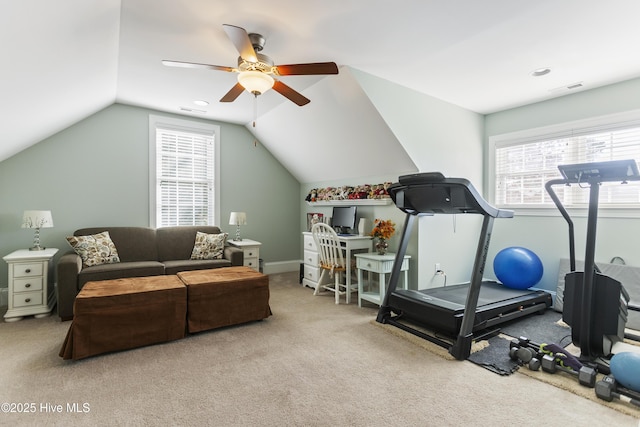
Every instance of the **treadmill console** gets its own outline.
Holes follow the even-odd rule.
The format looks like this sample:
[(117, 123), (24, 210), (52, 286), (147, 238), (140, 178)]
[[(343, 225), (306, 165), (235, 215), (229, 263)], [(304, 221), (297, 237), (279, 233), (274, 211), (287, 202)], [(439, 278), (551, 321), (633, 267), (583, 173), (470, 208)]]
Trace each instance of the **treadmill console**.
[(593, 181), (598, 182), (619, 181), (623, 181), (628, 178), (638, 178), (640, 175), (636, 162), (632, 159), (622, 160), (562, 165), (557, 166), (565, 180), (576, 183)]

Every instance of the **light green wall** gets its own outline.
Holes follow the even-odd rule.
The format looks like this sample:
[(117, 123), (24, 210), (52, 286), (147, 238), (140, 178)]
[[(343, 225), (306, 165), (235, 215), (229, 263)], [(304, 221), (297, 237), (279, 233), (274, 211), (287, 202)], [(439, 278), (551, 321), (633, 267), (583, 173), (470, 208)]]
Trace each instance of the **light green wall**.
[[(490, 136), (497, 135), (594, 117), (640, 109), (640, 79), (634, 79), (622, 83), (611, 85), (488, 115), (485, 119), (485, 141), (487, 149), (485, 153), (485, 166), (488, 153), (488, 141)], [(560, 258), (568, 258), (568, 233), (566, 223), (555, 210), (552, 217), (519, 216), (516, 210), (516, 218), (504, 222), (504, 226), (494, 228), (492, 251), (490, 259), (502, 248), (515, 245), (528, 247), (538, 254), (543, 261), (545, 272), (539, 287), (550, 290), (556, 290), (558, 274), (558, 262)], [(630, 265), (640, 266), (640, 253), (637, 249), (637, 238), (640, 234), (640, 219), (602, 218), (598, 222), (596, 261), (607, 262), (615, 256), (620, 256)], [(584, 259), (586, 222), (585, 218), (575, 217), (576, 255), (578, 259)]]
[[(180, 118), (184, 117), (136, 107), (115, 104), (0, 163), (0, 254), (4, 256), (17, 249), (32, 246), (33, 231), (20, 228), (22, 212), (26, 209), (47, 209), (52, 211), (55, 228), (41, 230), (42, 245), (67, 250), (65, 237), (78, 228), (90, 226), (149, 226), (148, 118), (150, 114)], [(259, 143), (254, 147), (254, 138), (244, 127), (226, 123), (210, 122), (221, 126), (221, 218), (216, 222), (224, 230), (234, 235), (235, 227), (228, 225), (229, 212), (234, 211), (247, 211), (248, 225), (240, 227), (242, 236), (262, 242), (261, 257), (266, 263), (299, 259), (299, 235), (297, 227), (301, 215), (299, 201), (300, 183)], [(0, 263), (0, 287), (7, 287), (7, 263)]]
[[(483, 175), (482, 162), (484, 117), (479, 114), (360, 71), (354, 71), (354, 75), (374, 105), (418, 168), (420, 172), (438, 171), (446, 176), (468, 178), (481, 192)], [(439, 278), (434, 278), (435, 264), (439, 263), (446, 272), (448, 283), (459, 283), (469, 280), (477, 246), (476, 242), (480, 228), (477, 216), (457, 217), (453, 226), (453, 217), (446, 215), (420, 218), (416, 237), (412, 239), (410, 250), (413, 257), (411, 276), (412, 287), (421, 289), (441, 285)], [(391, 151), (380, 156), (393, 156)], [(399, 173), (392, 180), (397, 181)]]
[[(351, 71), (369, 99), (417, 167), (418, 171), (394, 171), (385, 169), (385, 159), (395, 155), (393, 151), (379, 153), (380, 162), (371, 165), (371, 175), (346, 182), (328, 180), (303, 185), (301, 195), (303, 199), (311, 188), (331, 186), (370, 184), (387, 181), (396, 182), (399, 176), (407, 173), (439, 171), (448, 176), (458, 176), (468, 178), (482, 190), (483, 116), (358, 70)], [(440, 285), (438, 278), (433, 278), (435, 263), (440, 263), (445, 269), (449, 283), (468, 281), (475, 254), (477, 237), (480, 227), (477, 218), (461, 218), (457, 220), (458, 227), (453, 228), (451, 216), (422, 218), (415, 228), (407, 252), (412, 258), (410, 265), (410, 287), (423, 288)], [(396, 251), (405, 215), (392, 204), (388, 206), (358, 206), (359, 214), (369, 219), (370, 223), (376, 218), (391, 219), (396, 222), (398, 233), (390, 242), (390, 251)], [(330, 212), (331, 208), (323, 208), (303, 206), (303, 212)]]

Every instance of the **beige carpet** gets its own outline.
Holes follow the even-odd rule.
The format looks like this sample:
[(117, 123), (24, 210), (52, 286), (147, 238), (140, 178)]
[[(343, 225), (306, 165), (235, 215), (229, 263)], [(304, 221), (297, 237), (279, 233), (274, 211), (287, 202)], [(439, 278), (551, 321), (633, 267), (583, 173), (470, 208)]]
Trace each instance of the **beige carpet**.
[[(516, 373), (544, 382), (577, 395), (626, 414), (636, 417), (640, 417), (640, 409), (628, 403), (617, 400), (610, 402), (605, 401), (597, 397), (593, 388), (581, 386), (574, 377), (569, 374), (559, 372), (555, 374), (550, 374), (541, 370), (537, 371), (532, 371), (525, 367), (520, 367)], [(448, 360), (455, 360), (446, 349), (391, 325), (383, 325), (371, 320), (372, 324), (381, 328), (387, 332), (398, 336), (424, 349)], [(488, 341), (481, 341), (472, 344), (472, 353), (480, 350), (489, 345)], [(500, 335), (507, 340), (511, 340), (512, 337)], [(603, 374), (599, 374), (597, 378), (599, 380), (603, 378)]]
[(311, 290), (298, 285), (296, 273), (271, 275), (271, 304), (273, 316), (261, 322), (197, 334), (179, 341), (90, 358), (76, 362), (62, 360), (57, 355), (69, 325), (53, 317), (41, 319), (28, 318), (16, 323), (0, 323), (0, 402), (3, 409), (36, 408), (34, 413), (0, 413), (0, 425), (82, 425), (287, 426), (460, 426), (535, 426), (600, 425), (638, 426), (637, 413), (631, 416), (524, 375), (499, 376), (468, 362), (448, 360), (370, 323), (377, 313), (374, 307), (358, 308), (357, 303), (335, 305), (332, 295), (314, 297)]

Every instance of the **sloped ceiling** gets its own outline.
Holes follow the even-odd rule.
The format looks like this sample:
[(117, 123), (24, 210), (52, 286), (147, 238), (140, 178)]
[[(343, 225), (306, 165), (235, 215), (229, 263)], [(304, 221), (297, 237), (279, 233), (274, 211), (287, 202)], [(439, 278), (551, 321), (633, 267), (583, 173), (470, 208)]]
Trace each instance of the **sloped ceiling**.
[(0, 15), (0, 38), (2, 42), (0, 57), (0, 112), (2, 119), (0, 130), (0, 161), (83, 119), (116, 101), (120, 20), (120, 0), (87, 1), (79, 0), (46, 1), (28, 0), (3, 3)]
[[(222, 24), (233, 24), (261, 34), (268, 40), (264, 50), (277, 64), (335, 61), (345, 76), (285, 76), (280, 79), (312, 100), (308, 106), (296, 107), (273, 90), (259, 96), (257, 137), (302, 183), (357, 174), (369, 159), (365, 155), (384, 141), (388, 152), (402, 153), (402, 143), (389, 129), (377, 109), (371, 107), (348, 71), (353, 68), (480, 114), (484, 114), (640, 76), (640, 56), (636, 53), (640, 40), (640, 1), (618, 0), (586, 3), (582, 0), (501, 0), (473, 1), (405, 0), (397, 3), (386, 0), (325, 0), (321, 2), (243, 0), (235, 2), (224, 0), (27, 0), (5, 4), (0, 18), (0, 36), (4, 42), (0, 65), (3, 125), (0, 131), (0, 161), (114, 102), (241, 124), (252, 130), (254, 98), (245, 92), (232, 104), (217, 102), (235, 83), (235, 74), (215, 71), (162, 67), (162, 59), (235, 66), (238, 54), (222, 29)], [(335, 159), (330, 174), (302, 162), (319, 146), (327, 153), (349, 153)], [(539, 67), (551, 67), (551, 74), (535, 78), (530, 73)], [(399, 169), (414, 163), (403, 152), (397, 159)], [(194, 99), (210, 102), (205, 108), (193, 105)], [(347, 158), (349, 168), (337, 163)], [(581, 82), (575, 90), (567, 88)]]
[[(338, 76), (324, 79), (307, 89), (304, 94), (314, 99), (304, 112), (293, 103), (285, 103), (260, 117), (253, 131), (260, 141), (270, 141), (269, 150), (278, 158), (285, 160), (290, 172), (302, 182), (311, 182), (332, 179), (345, 179), (369, 176), (390, 172), (415, 172), (417, 168), (401, 144), (356, 81), (348, 67), (342, 67)], [(284, 134), (288, 143), (279, 143)]]

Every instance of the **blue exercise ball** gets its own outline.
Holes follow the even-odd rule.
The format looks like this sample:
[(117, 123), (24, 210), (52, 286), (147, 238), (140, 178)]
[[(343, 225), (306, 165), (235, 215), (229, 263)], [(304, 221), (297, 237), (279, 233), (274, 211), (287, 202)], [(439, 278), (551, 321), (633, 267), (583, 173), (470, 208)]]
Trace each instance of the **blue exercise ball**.
[(640, 354), (632, 352), (622, 352), (614, 355), (610, 361), (610, 370), (615, 379), (623, 386), (640, 393)]
[(515, 289), (527, 289), (538, 283), (542, 277), (543, 273), (543, 265), (540, 259), (535, 253), (528, 249), (523, 247), (507, 247), (499, 252), (495, 257), (493, 263), (494, 273), (498, 279), (504, 286)]

